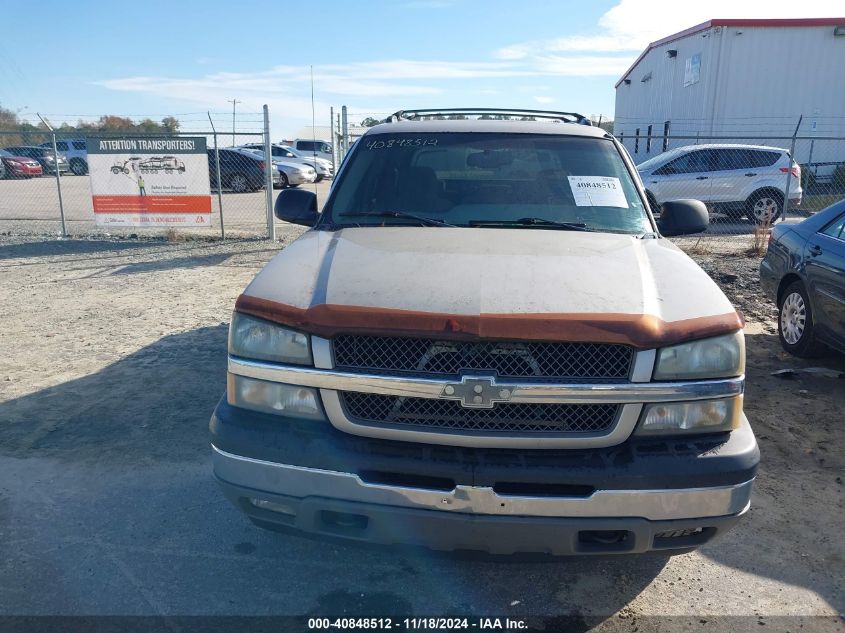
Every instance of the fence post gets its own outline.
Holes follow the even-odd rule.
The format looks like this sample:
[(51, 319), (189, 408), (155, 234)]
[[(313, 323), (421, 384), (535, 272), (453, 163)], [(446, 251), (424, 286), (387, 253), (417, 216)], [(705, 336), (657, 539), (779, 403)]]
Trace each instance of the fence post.
[(270, 137), (269, 114), (268, 105), (263, 105), (264, 125), (264, 135), (265, 155), (266, 177), (265, 184), (268, 239), (275, 241), (276, 237), (275, 232), (275, 226), (273, 210), (273, 171), (274, 167), (272, 159), (272, 151)]
[(787, 168), (786, 177), (786, 185), (784, 195), (784, 204), (783, 208), (782, 221), (786, 221), (789, 207), (790, 182), (792, 174), (791, 165), (792, 161), (794, 161), (796, 140), (799, 129), (803, 119), (803, 114), (800, 116), (792, 137), (790, 149), (790, 161)]
[(343, 156), (345, 157), (348, 150), (348, 117), (347, 106), (343, 105), (342, 108), (342, 142)]
[(39, 118), (50, 131), (51, 132), (52, 144), (55, 160), (55, 171), (59, 206), (62, 229), (62, 237), (67, 237), (66, 225), (64, 211), (59, 167), (58, 160), (59, 155), (58, 154), (56, 136), (55, 131), (49, 123), (38, 113), (36, 113)]
[(214, 143), (217, 190), (221, 233), (221, 239), (225, 240), (225, 234), (223, 212), (222, 186), (219, 157), (218, 143), (216, 130), (209, 112), (207, 113), (213, 132)]
[(332, 156), (333, 170), (334, 168), (336, 171), (337, 165), (335, 149), (334, 128), (334, 109), (332, 105), (330, 108), (330, 138), (332, 145)]

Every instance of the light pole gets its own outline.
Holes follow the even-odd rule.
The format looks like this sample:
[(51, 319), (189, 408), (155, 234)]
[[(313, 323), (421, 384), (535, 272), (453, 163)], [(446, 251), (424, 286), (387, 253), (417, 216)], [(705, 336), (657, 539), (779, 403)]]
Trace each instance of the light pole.
[(235, 128), (236, 108), (236, 104), (243, 102), (236, 99), (226, 101), (233, 103), (233, 116), (232, 120), (233, 124), (232, 133), (232, 146), (235, 147)]

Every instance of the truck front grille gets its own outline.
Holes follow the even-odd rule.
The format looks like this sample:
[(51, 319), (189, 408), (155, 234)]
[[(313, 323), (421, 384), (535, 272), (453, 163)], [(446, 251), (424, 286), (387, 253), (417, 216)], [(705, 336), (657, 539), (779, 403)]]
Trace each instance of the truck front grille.
[(594, 381), (628, 379), (635, 352), (632, 347), (616, 344), (545, 342), (449, 341), (423, 338), (356, 335), (340, 335), (333, 340), (335, 367), (341, 370), (376, 373), (410, 373), (435, 377), (458, 377), (462, 371), (484, 371), (495, 372), (499, 379), (530, 379), (536, 381)]
[(463, 408), (459, 401), (422, 398), (414, 398), (355, 392), (340, 392), (340, 399), (347, 416), (355, 423), (418, 427), (441, 430), (474, 431), (501, 433), (598, 433), (608, 431), (613, 425), (619, 413), (620, 404), (554, 404), (498, 403), (491, 409)]

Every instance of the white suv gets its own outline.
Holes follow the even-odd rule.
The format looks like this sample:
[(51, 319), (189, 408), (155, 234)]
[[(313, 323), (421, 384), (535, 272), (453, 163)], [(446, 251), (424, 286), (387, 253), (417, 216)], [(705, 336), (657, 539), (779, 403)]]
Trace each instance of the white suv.
[(800, 166), (792, 160), (787, 150), (774, 147), (745, 145), (710, 144), (681, 147), (668, 151), (637, 166), (651, 205), (655, 210), (666, 201), (686, 198), (699, 199), (713, 209), (734, 217), (745, 214), (753, 222), (760, 224), (777, 220), (783, 212), (787, 175), (790, 170), (789, 197), (790, 207), (800, 205), (802, 198)]
[[(64, 155), (68, 160), (71, 172), (76, 175), (84, 175), (88, 173), (88, 163), (86, 141), (83, 139), (64, 139), (56, 141), (56, 146), (59, 153)], [(50, 149), (53, 147), (52, 141), (41, 143), (39, 147), (44, 147)]]

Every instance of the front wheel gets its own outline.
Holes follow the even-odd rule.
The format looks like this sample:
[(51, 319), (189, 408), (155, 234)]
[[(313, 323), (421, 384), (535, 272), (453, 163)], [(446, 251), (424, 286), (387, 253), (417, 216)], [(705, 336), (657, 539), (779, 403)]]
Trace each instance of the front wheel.
[(811, 307), (806, 289), (802, 281), (795, 281), (786, 288), (779, 307), (778, 328), (779, 338), (782, 346), (787, 352), (800, 357), (810, 357), (818, 354), (822, 347), (816, 342)]
[(289, 180), (288, 178), (284, 172), (280, 172), (279, 181), (279, 188), (284, 189), (289, 187), (290, 185)]
[(230, 177), (229, 182), (229, 186), (232, 191), (238, 193), (242, 193), (248, 191), (249, 185), (247, 178), (242, 174), (235, 174)]
[(779, 219), (783, 211), (783, 196), (779, 193), (763, 191), (753, 194), (747, 202), (747, 208), (746, 212), (749, 219), (757, 225), (772, 224)]

